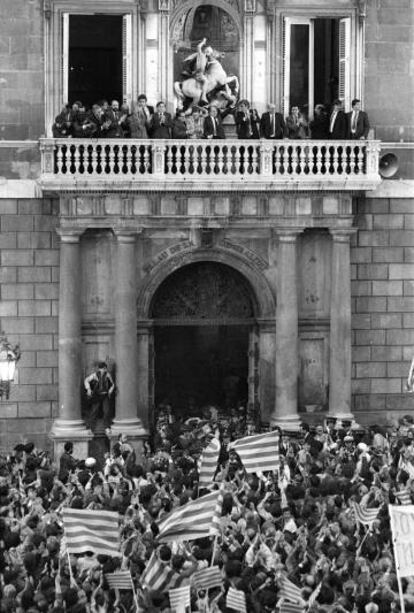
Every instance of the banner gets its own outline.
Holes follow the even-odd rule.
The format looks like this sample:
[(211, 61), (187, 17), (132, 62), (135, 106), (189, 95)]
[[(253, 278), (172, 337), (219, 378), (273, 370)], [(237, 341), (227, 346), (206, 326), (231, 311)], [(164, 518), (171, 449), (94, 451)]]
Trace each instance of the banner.
[(414, 505), (409, 505), (399, 506), (389, 505), (389, 510), (394, 549), (395, 561), (397, 576), (400, 577), (414, 576)]

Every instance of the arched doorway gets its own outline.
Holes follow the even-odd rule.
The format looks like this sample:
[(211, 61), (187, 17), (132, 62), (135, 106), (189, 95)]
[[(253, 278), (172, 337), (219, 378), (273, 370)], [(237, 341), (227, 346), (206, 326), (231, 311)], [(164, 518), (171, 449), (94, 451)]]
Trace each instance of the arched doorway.
[(245, 404), (257, 401), (257, 380), (258, 356), (256, 326), (257, 303), (250, 284), (240, 272), (223, 263), (202, 261), (186, 265), (170, 274), (155, 291), (150, 308), (150, 315), (154, 325), (154, 384), (155, 405), (169, 401), (176, 411), (186, 415), (198, 415), (201, 407), (207, 404), (214, 404), (224, 411), (241, 403)]

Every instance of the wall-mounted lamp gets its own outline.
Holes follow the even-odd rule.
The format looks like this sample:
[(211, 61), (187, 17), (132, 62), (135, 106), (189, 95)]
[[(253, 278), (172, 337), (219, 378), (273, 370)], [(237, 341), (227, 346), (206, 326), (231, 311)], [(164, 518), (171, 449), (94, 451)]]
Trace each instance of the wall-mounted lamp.
[(14, 378), (16, 368), (16, 364), (20, 357), (21, 353), (19, 345), (12, 346), (3, 332), (1, 332), (0, 335), (0, 399), (4, 398), (9, 399), (10, 389), (10, 384)]

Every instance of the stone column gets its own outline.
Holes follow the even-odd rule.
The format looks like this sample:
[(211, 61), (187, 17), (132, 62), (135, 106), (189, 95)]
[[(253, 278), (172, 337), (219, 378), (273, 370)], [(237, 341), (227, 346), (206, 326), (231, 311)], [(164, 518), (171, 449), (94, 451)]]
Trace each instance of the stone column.
[(152, 333), (151, 322), (139, 322), (137, 331), (138, 353), (138, 415), (141, 420), (144, 427), (148, 428), (149, 422), (150, 397), (149, 393), (150, 385), (150, 361), (149, 348), (150, 334)]
[(259, 331), (259, 392), (261, 413), (262, 421), (266, 422), (270, 422), (270, 417), (273, 411), (272, 409), (275, 405), (275, 340), (276, 336), (275, 331), (275, 318), (270, 319), (258, 319)]
[(275, 409), (271, 416), (271, 424), (292, 431), (298, 430), (300, 422), (297, 410), (299, 361), (298, 352), (298, 317), (296, 243), (299, 231), (295, 229), (285, 229), (276, 231), (279, 239), (277, 268), (276, 325), (275, 380), (276, 384), (275, 401)]
[(330, 332), (330, 360), (329, 383), (329, 416), (349, 420), (353, 418), (351, 410), (351, 281), (350, 258), (350, 236), (354, 233), (354, 229), (331, 229), (332, 241), (331, 274)]
[(136, 303), (137, 291), (136, 252), (136, 230), (120, 230), (115, 232), (117, 239), (115, 322), (116, 381), (117, 391), (115, 417), (109, 435), (111, 439), (122, 433), (126, 434), (131, 443), (141, 452), (142, 440), (148, 435), (137, 412), (138, 398), (138, 360)]
[(71, 440), (74, 445), (74, 455), (80, 457), (86, 457), (88, 450), (88, 443), (92, 436), (91, 431), (87, 429), (81, 418), (80, 388), (82, 379), (81, 362), (81, 307), (79, 282), (80, 274), (80, 236), (83, 231), (58, 229), (61, 238), (60, 253), (59, 318), (58, 372), (59, 376), (59, 414), (52, 427), (51, 436), (54, 441), (54, 449), (56, 458), (61, 454), (65, 442)]

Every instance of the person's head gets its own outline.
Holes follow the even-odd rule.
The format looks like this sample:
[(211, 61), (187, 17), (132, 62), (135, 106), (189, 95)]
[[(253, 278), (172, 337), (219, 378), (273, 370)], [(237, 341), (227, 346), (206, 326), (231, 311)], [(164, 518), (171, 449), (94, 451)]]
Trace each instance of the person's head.
[(295, 116), (299, 115), (299, 107), (297, 106), (292, 106), (291, 109), (291, 113), (294, 117)]
[(342, 101), (339, 99), (335, 99), (333, 103), (333, 109), (337, 111), (341, 110), (342, 106)]
[(267, 108), (269, 113), (275, 113), (276, 111), (276, 105), (273, 103), (268, 103)]
[(64, 451), (67, 453), (72, 453), (73, 451), (73, 443), (69, 441), (64, 444)]
[(75, 101), (72, 105), (72, 109), (73, 111), (77, 111), (82, 108), (83, 108), (83, 105), (81, 101)]
[(101, 106), (98, 104), (94, 104), (92, 107), (92, 113), (93, 113), (95, 117), (100, 118), (103, 112)]
[(139, 106), (146, 106), (147, 102), (147, 98), (145, 94), (140, 94), (138, 97), (137, 101)]
[(352, 103), (352, 109), (355, 111), (359, 111), (361, 107), (361, 101), (358, 99), (353, 99), (351, 105)]
[(321, 104), (317, 104), (314, 109), (315, 115), (321, 115), (324, 111), (324, 106)]
[(111, 107), (114, 111), (118, 111), (119, 109), (119, 102), (116, 100), (112, 100), (111, 103)]
[(158, 113), (165, 113), (166, 109), (166, 106), (164, 101), (159, 101), (156, 106)]
[(207, 57), (212, 57), (214, 52), (212, 47), (210, 45), (206, 47), (205, 46), (204, 52)]
[(98, 370), (102, 372), (103, 372), (107, 370), (107, 366), (106, 362), (99, 362), (98, 365)]
[(182, 109), (178, 109), (176, 113), (176, 119), (181, 120), (179, 121), (185, 122), (186, 116), (185, 111)]
[(98, 103), (104, 111), (108, 109), (109, 105), (108, 101), (105, 99), (102, 100), (98, 102), (100, 103)]
[(240, 101), (239, 106), (240, 111), (245, 112), (249, 110), (250, 106), (250, 104), (248, 100), (245, 99)]
[(219, 116), (218, 115), (218, 111), (217, 106), (213, 105), (210, 105), (209, 110), (209, 112), (210, 116), (215, 117)]

